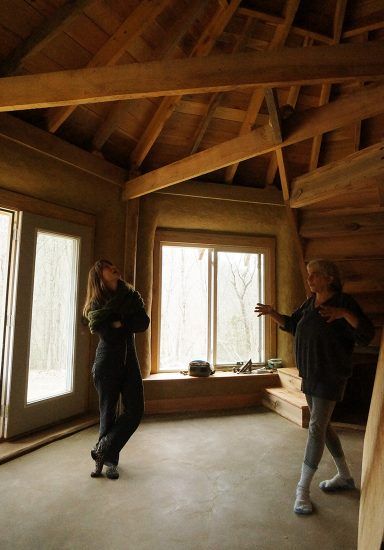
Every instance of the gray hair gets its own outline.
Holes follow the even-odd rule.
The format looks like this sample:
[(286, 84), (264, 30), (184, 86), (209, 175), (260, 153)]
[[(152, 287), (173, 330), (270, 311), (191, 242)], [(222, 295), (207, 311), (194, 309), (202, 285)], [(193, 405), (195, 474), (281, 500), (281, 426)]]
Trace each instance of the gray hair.
[(338, 268), (336, 264), (328, 260), (322, 259), (315, 259), (308, 262), (307, 267), (315, 267), (319, 272), (325, 276), (332, 278), (332, 280), (329, 286), (331, 290), (339, 292), (342, 290), (342, 284)]

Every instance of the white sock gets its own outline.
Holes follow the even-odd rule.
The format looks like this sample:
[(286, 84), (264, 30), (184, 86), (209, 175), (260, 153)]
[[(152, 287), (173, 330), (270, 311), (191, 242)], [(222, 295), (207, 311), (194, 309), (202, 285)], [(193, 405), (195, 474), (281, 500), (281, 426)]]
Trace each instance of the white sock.
[(336, 465), (338, 472), (338, 474), (341, 478), (346, 479), (351, 479), (351, 474), (349, 468), (347, 464), (344, 456), (340, 457), (333, 457), (333, 459)]
[(307, 464), (303, 463), (302, 466), (300, 479), (298, 483), (298, 487), (305, 489), (309, 491), (310, 485), (312, 481), (314, 475), (316, 471), (317, 470), (312, 468), (307, 465)]
[(310, 485), (316, 470), (310, 467), (303, 463), (301, 473), (301, 477), (298, 484), (296, 491), (296, 497), (294, 505), (294, 512), (298, 514), (311, 514), (313, 510), (312, 508), (312, 504), (310, 500)]
[(338, 473), (331, 479), (322, 481), (319, 485), (320, 489), (324, 491), (350, 490), (355, 489), (355, 484), (353, 478), (346, 479), (341, 477)]

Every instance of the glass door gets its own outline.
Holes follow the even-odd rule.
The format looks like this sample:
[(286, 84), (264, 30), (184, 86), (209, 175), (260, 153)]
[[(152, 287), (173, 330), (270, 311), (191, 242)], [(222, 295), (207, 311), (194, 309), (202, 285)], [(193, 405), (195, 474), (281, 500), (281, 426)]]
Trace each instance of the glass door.
[(0, 344), (0, 393), (1, 407), (0, 430), (0, 437), (3, 437), (4, 415), (5, 408), (4, 405), (5, 388), (3, 383), (4, 379), (4, 366), (3, 362), (6, 343), (6, 327), (10, 325), (10, 317), (7, 306), (7, 298), (10, 280), (10, 270), (12, 243), (13, 239), (14, 220), (16, 213), (4, 209), (0, 209)]
[(6, 414), (6, 437), (11, 437), (61, 420), (84, 412), (87, 408), (88, 380), (87, 368), (89, 345), (89, 330), (81, 324), (81, 311), (85, 293), (87, 274), (91, 259), (92, 228), (27, 213), (23, 213), (18, 237), (17, 276), (13, 300), (14, 320), (11, 349), (7, 362), (9, 373)]

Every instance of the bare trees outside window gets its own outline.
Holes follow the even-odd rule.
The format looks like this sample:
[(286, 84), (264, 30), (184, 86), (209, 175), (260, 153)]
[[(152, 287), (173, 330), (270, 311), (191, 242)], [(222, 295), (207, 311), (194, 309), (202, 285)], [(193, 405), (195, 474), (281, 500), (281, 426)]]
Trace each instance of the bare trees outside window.
[(186, 368), (189, 362), (194, 359), (207, 360), (217, 366), (229, 366), (251, 358), (256, 363), (265, 361), (265, 348), (264, 319), (256, 317), (253, 312), (254, 305), (264, 300), (264, 255), (256, 252), (226, 250), (216, 246), (208, 247), (167, 245), (161, 244), (161, 304), (160, 327), (160, 371), (176, 371)]
[(27, 399), (28, 403), (55, 396), (72, 391), (73, 379), (74, 346), (76, 313), (76, 294), (79, 250), (78, 239), (73, 237), (38, 231), (37, 236), (33, 291), (33, 298)]

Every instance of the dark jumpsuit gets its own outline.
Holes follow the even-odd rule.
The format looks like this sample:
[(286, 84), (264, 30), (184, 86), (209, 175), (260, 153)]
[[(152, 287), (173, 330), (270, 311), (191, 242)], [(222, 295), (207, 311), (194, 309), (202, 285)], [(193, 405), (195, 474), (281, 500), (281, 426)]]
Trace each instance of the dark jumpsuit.
[[(138, 312), (126, 317), (117, 315), (109, 318), (107, 322), (97, 327), (96, 332), (100, 339), (96, 351), (92, 372), (95, 387), (98, 393), (100, 418), (99, 440), (106, 436), (108, 450), (105, 459), (106, 464), (117, 465), (119, 461), (119, 453), (139, 425), (144, 411), (144, 400), (142, 379), (135, 347), (134, 333), (146, 331), (150, 321), (143, 307)], [(120, 394), (122, 398), (123, 412), (118, 417), (117, 410)], [(122, 327), (115, 328), (111, 325), (115, 321), (122, 322)]]

